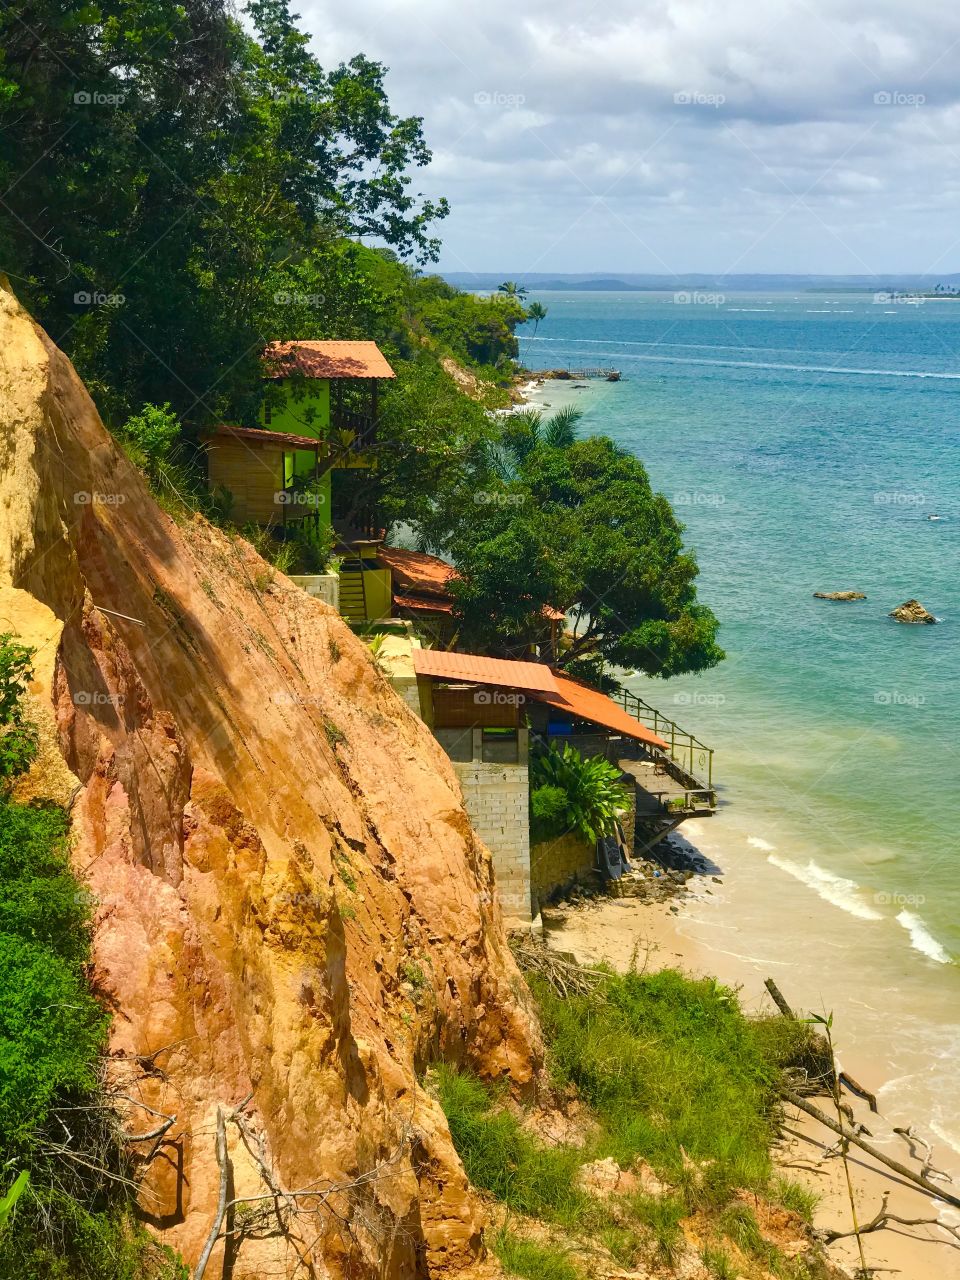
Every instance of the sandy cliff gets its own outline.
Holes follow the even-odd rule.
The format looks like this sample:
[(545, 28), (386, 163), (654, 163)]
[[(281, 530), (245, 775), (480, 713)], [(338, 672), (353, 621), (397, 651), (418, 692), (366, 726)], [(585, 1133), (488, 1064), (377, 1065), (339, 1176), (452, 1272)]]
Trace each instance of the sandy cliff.
[[(0, 291), (0, 629), (18, 631), (38, 647), (34, 706), (46, 747), (27, 787), (72, 804), (76, 864), (96, 902), (95, 981), (114, 1012), (110, 1068), (130, 1099), (127, 1130), (143, 1134), (161, 1122), (137, 1102), (175, 1119), (160, 1142), (137, 1145), (145, 1164), (142, 1203), (150, 1223), (193, 1265), (214, 1218), (220, 1178), (215, 1150), (216, 1116), (246, 1101), (240, 1123), (226, 1123), (233, 1196), (266, 1194), (261, 1165), (287, 1190), (357, 1184), (326, 1202), (302, 1197), (280, 1232), (273, 1200), (234, 1216), (233, 1278), (294, 1274), (407, 1277), (480, 1273), (481, 1214), (466, 1185), (442, 1115), (417, 1082), (417, 1072), (435, 1055), (529, 1082), (539, 1066), (539, 1040), (500, 922), (488, 854), (471, 833), (451, 768), (423, 725), (402, 705), (339, 617), (266, 568), (250, 548), (199, 520), (182, 526), (162, 512), (107, 433), (71, 365), (4, 289)], [(206, 1274), (219, 1278), (224, 1263), (221, 1243)]]

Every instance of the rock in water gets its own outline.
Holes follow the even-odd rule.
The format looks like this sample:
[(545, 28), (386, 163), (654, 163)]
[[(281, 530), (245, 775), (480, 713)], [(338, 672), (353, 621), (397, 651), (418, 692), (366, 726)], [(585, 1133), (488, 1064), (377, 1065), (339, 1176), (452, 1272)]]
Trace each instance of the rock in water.
[(910, 599), (891, 611), (889, 616), (900, 622), (916, 624), (933, 624), (937, 622), (937, 618), (933, 615), (916, 599)]
[(813, 592), (814, 598), (836, 601), (850, 601), (863, 600), (867, 598), (866, 594), (855, 590), (847, 590), (836, 592)]

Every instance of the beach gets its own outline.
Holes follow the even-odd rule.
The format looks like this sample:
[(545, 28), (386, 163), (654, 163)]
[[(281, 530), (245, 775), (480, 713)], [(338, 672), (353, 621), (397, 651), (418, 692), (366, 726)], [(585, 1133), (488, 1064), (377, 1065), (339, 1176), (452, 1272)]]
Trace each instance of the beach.
[[(603, 960), (622, 971), (634, 961), (643, 968), (675, 967), (696, 976), (711, 976), (736, 989), (747, 1013), (775, 1012), (762, 980), (773, 977), (791, 1006), (801, 1015), (833, 1013), (838, 1065), (878, 1097), (879, 1117), (851, 1094), (845, 1098), (879, 1150), (919, 1171), (905, 1140), (892, 1129), (911, 1126), (933, 1146), (933, 1164), (960, 1182), (960, 1154), (947, 1138), (956, 1113), (954, 1057), (937, 1060), (925, 1020), (920, 1027), (912, 1003), (924, 999), (929, 986), (916, 976), (914, 958), (905, 961), (898, 988), (878, 988), (872, 981), (871, 950), (877, 943), (867, 921), (848, 916), (799, 881), (784, 876), (721, 815), (709, 820), (692, 820), (684, 826), (686, 854), (702, 868), (690, 881), (688, 895), (656, 905), (602, 897), (585, 906), (548, 912), (546, 935), (552, 948), (571, 952), (582, 962)], [(804, 1183), (821, 1196), (816, 1225), (848, 1231), (851, 1215), (839, 1159), (819, 1160), (834, 1136), (787, 1105), (788, 1128), (795, 1132), (777, 1155), (786, 1175)], [(863, 1237), (869, 1265), (890, 1268), (908, 1280), (960, 1278), (960, 1246), (932, 1227), (889, 1230)], [(889, 1192), (889, 1209), (908, 1219), (941, 1216), (946, 1224), (960, 1224), (960, 1211), (934, 1204), (929, 1197), (856, 1150), (851, 1157), (860, 1221), (870, 1221)], [(831, 1247), (831, 1257), (853, 1264), (856, 1244), (847, 1240)], [(824, 1110), (831, 1108), (829, 1098), (814, 1100)]]

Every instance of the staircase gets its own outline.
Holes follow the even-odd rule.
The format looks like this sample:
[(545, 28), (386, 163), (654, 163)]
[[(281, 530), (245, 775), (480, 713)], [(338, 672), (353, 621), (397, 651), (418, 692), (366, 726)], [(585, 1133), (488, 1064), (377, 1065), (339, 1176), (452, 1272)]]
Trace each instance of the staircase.
[(362, 562), (359, 558), (343, 560), (339, 570), (339, 609), (342, 617), (351, 622), (359, 623), (367, 620), (368, 614), (365, 584)]

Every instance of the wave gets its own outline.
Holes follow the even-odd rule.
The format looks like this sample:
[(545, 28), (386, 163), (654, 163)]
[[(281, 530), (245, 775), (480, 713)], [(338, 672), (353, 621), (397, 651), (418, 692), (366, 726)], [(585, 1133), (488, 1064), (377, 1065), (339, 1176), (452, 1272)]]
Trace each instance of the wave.
[(859, 887), (855, 881), (834, 874), (822, 868), (811, 859), (805, 866), (784, 858), (771, 854), (767, 861), (815, 891), (821, 898), (851, 915), (864, 920), (878, 921), (883, 919), (882, 914), (862, 901), (859, 895)]
[(770, 852), (774, 851), (776, 847), (758, 836), (748, 836), (747, 843), (753, 847), (765, 852)]
[(908, 378), (936, 380), (960, 381), (960, 373), (937, 372), (913, 369), (909, 370), (858, 368), (834, 365), (821, 366), (769, 361), (743, 361), (637, 354), (605, 350), (595, 353), (599, 356), (636, 362), (652, 362), (685, 365), (774, 370), (851, 376)]
[(928, 930), (922, 919), (910, 911), (904, 910), (897, 915), (896, 920), (909, 934), (912, 947), (932, 960), (941, 964), (953, 964), (953, 959), (949, 954)]

